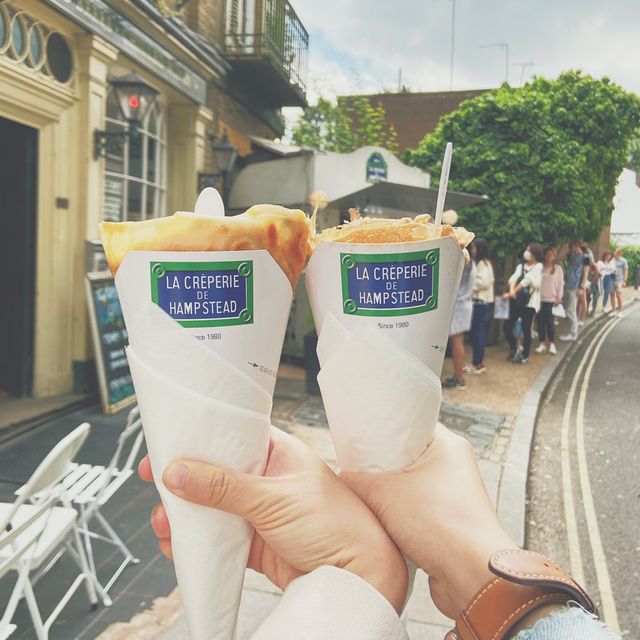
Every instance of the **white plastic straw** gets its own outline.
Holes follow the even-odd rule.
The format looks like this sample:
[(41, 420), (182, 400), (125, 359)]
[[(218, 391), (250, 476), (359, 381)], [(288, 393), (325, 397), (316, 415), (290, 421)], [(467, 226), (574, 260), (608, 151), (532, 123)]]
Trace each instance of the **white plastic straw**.
[(452, 152), (453, 147), (452, 142), (447, 142), (442, 166), (437, 200), (434, 221), (436, 225), (440, 225), (442, 222), (442, 218), (444, 209), (446, 194), (451, 162)]

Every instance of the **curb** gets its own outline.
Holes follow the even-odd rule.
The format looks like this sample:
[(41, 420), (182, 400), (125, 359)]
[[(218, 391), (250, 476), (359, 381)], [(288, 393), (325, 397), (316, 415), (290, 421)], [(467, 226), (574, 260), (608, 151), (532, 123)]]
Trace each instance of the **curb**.
[[(557, 373), (562, 366), (580, 347), (583, 342), (602, 324), (612, 317), (608, 314), (602, 314), (590, 322), (581, 333), (576, 341), (572, 343), (559, 358), (551, 360), (537, 376), (524, 398), (514, 421), (513, 431), (499, 484), (497, 507), (498, 517), (502, 525), (518, 546), (524, 547), (525, 535), (527, 485), (531, 448), (539, 409)], [(623, 310), (636, 305), (634, 301), (624, 305)]]

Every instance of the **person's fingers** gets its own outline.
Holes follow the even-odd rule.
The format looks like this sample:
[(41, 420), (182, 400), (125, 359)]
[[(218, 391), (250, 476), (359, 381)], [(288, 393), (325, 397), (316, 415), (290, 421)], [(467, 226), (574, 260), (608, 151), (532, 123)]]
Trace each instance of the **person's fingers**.
[(153, 510), (151, 516), (151, 525), (154, 532), (157, 537), (162, 539), (165, 538), (170, 538), (171, 532), (170, 524), (165, 510), (162, 504), (158, 504)]
[(153, 475), (149, 456), (148, 454), (143, 458), (142, 458), (138, 466), (138, 472), (139, 476), (143, 481), (152, 482), (153, 480)]
[(190, 502), (220, 509), (229, 513), (241, 516), (250, 521), (256, 506), (273, 497), (266, 494), (265, 482), (270, 480), (261, 477), (243, 473), (194, 460), (175, 460), (165, 468), (163, 475), (164, 484), (174, 494)]

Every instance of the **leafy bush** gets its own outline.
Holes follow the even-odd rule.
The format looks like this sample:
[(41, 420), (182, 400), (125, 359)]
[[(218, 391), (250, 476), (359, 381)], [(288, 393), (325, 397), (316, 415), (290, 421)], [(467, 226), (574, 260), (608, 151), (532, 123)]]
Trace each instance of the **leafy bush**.
[(435, 131), (424, 138), (416, 149), (406, 151), (406, 162), (430, 170), (436, 186), (446, 141), (454, 142), (454, 154), (449, 186), (451, 190), (487, 194), (491, 200), (460, 211), (460, 222), (490, 242), (494, 255), (505, 256), (516, 252), (529, 242), (538, 241), (548, 245), (560, 245), (573, 237), (593, 241), (609, 223), (617, 180), (629, 157), (629, 144), (640, 124), (640, 98), (605, 79), (597, 80), (572, 70), (553, 80), (538, 78), (523, 87), (515, 88), (505, 85), (462, 103), (457, 110), (441, 119)]

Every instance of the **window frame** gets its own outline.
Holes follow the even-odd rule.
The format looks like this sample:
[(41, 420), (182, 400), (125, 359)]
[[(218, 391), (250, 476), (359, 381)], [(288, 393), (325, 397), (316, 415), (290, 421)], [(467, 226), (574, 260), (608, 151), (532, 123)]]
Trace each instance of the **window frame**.
[[(138, 129), (141, 148), (141, 167), (140, 176), (131, 174), (130, 157), (130, 139), (125, 138), (118, 152), (109, 154), (105, 160), (103, 175), (105, 179), (103, 187), (103, 207), (102, 216), (104, 220), (114, 221), (142, 220), (166, 216), (167, 166), (167, 109), (159, 96)], [(107, 196), (106, 183), (109, 178), (118, 180), (122, 186), (120, 215), (118, 220), (114, 220), (112, 216), (107, 216), (105, 203)], [(118, 117), (105, 115), (106, 130), (119, 131), (126, 131), (129, 125), (118, 110)], [(132, 182), (140, 184), (140, 211), (129, 211), (129, 189)], [(155, 141), (155, 173), (153, 181), (148, 178), (149, 160), (149, 140)], [(153, 200), (153, 212), (147, 215), (147, 196), (149, 187), (154, 189)], [(154, 114), (156, 119), (156, 133), (149, 131), (149, 123)], [(110, 160), (121, 164), (121, 171), (108, 168)], [(109, 107), (109, 100), (113, 98), (111, 90), (107, 99), (107, 114)]]

